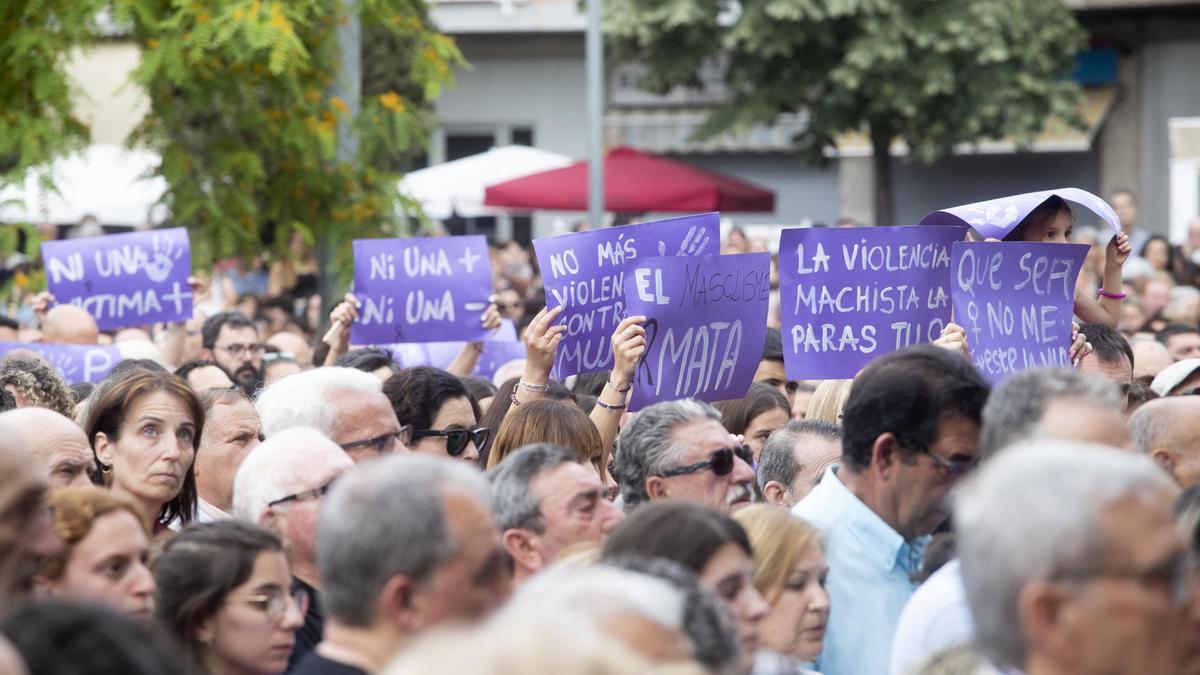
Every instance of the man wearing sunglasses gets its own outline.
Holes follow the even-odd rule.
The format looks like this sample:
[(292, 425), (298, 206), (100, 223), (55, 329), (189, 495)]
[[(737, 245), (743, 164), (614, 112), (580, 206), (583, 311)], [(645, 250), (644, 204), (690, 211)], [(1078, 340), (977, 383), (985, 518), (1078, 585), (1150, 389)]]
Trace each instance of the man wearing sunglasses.
[(699, 401), (685, 399), (655, 404), (640, 411), (620, 432), (616, 445), (614, 468), (620, 487), (623, 506), (627, 512), (648, 501), (660, 499), (676, 499), (700, 503), (726, 512), (749, 504), (752, 497), (752, 486), (755, 476), (752, 467), (753, 456), (749, 449), (737, 441), (720, 423), (720, 413), (712, 406)]
[(264, 435), (268, 438), (282, 430), (296, 426), (315, 427), (337, 444), (356, 462), (394, 453), (408, 453), (414, 430), (399, 423), (378, 379), (372, 375), (352, 368), (338, 367), (321, 367), (292, 375), (269, 386), (259, 396), (256, 403)]
[(952, 487), (976, 464), (981, 412), (988, 395), (988, 385), (965, 357), (928, 344), (892, 353), (873, 362), (857, 376), (843, 414), (842, 456), (839, 464), (828, 468), (815, 488), (793, 508), (792, 512), (821, 529), (826, 537), (826, 555), (830, 570), (828, 591), (835, 610), (830, 616), (823, 651), (815, 669), (827, 675), (857, 675), (887, 672), (892, 639), (899, 616), (915, 587), (910, 576), (918, 570), (930, 534), (949, 517), (948, 495)]
[(1099, 446), (1057, 441), (1041, 441), (1001, 452), (965, 485), (954, 510), (965, 593), (977, 626), (975, 642), (999, 669), (1017, 669), (1029, 675), (1171, 675), (1195, 672), (1195, 638), (1199, 627), (1190, 606), (1195, 600), (1187, 547), (1171, 519), (1171, 507), (1178, 488), (1149, 458)]
[(235, 517), (261, 525), (279, 536), (289, 553), (295, 587), (307, 592), (310, 601), (303, 626), (295, 632), (296, 641), (290, 662), (293, 666), (320, 641), (323, 635), (324, 615), (318, 592), (321, 586), (316, 563), (316, 535), (318, 514), (325, 495), (333, 481), (355, 466), (347, 453), (317, 430), (307, 427), (293, 427), (274, 434), (247, 455), (237, 472), (234, 484), (233, 507)]

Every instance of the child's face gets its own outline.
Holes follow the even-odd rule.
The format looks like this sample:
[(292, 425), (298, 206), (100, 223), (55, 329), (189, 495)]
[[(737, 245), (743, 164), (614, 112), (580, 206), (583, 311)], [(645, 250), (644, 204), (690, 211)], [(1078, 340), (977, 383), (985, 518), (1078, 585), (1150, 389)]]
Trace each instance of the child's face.
[(1024, 241), (1050, 243), (1068, 243), (1073, 224), (1071, 214), (1067, 211), (1060, 211), (1055, 216), (1039, 226), (1032, 226), (1025, 232)]

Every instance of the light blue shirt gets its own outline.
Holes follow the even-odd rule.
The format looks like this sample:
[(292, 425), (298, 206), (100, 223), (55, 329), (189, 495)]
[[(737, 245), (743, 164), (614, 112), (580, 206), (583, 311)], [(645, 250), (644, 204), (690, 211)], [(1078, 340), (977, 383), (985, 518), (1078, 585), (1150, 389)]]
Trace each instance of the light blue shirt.
[(817, 486), (791, 511), (818, 528), (824, 536), (825, 554), (830, 570), (827, 585), (831, 603), (831, 611), (822, 653), (816, 664), (817, 670), (825, 675), (887, 675), (893, 635), (901, 613), (916, 587), (909, 576), (919, 568), (928, 536), (910, 543), (845, 487), (838, 477), (836, 465), (828, 468)]

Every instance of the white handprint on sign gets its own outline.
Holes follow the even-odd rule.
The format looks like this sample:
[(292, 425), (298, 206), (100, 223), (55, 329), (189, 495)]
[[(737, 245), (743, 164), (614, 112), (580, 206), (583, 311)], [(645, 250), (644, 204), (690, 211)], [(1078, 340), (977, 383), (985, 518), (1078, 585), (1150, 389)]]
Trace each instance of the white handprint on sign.
[(48, 355), (42, 354), (50, 360), (50, 365), (60, 372), (67, 382), (72, 382), (78, 373), (78, 367), (71, 355), (63, 353), (53, 353)]
[[(697, 226), (691, 226), (688, 231), (678, 250), (674, 255), (679, 256), (687, 256), (698, 255), (704, 251), (705, 247), (710, 240), (707, 231)], [(658, 251), (660, 256), (666, 256), (666, 242), (659, 240)]]
[(169, 277), (175, 263), (183, 254), (183, 249), (176, 246), (174, 240), (168, 237), (154, 236), (152, 244), (151, 258), (146, 262), (145, 271), (148, 278), (155, 283), (161, 283)]

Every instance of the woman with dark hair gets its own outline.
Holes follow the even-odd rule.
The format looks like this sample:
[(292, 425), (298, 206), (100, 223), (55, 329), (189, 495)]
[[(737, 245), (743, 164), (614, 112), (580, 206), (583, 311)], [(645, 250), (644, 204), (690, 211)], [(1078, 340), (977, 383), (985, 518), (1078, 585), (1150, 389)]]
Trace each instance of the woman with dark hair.
[(400, 370), (384, 382), (383, 392), (389, 399), (401, 425), (413, 428), (410, 451), (455, 458), (470, 462), (477, 461), (490, 433), (489, 428), (479, 426), (481, 412), (478, 404), (459, 378), (443, 370), (425, 366)]
[(461, 377), (462, 380), (470, 395), (478, 404), (481, 410), (481, 416), (485, 415), (497, 392), (497, 387), (487, 380), (479, 377)]
[(759, 625), (769, 608), (763, 597), (754, 585), (755, 565), (752, 549), (745, 530), (731, 517), (714, 509), (687, 502), (666, 500), (649, 503), (635, 510), (612, 531), (602, 550), (602, 560), (625, 555), (638, 554), (669, 559), (694, 572), (699, 578), (701, 585), (718, 597), (737, 620), (741, 652), (739, 672), (748, 673), (753, 665), (759, 642)]
[(270, 675), (284, 672), (294, 644), (293, 632), (302, 625), (309, 600), (303, 591), (291, 592), (290, 565), (277, 536), (255, 525), (232, 519), (187, 527), (168, 543), (153, 565), (159, 592), (157, 615), (163, 625), (182, 646), (189, 659), (192, 672), (213, 675)]
[(204, 412), (197, 394), (182, 378), (167, 372), (135, 370), (104, 381), (92, 394), (83, 428), (91, 444), (103, 485), (131, 497), (141, 511), (143, 522), (153, 531), (174, 522), (185, 525), (195, 518), (197, 494), (193, 467), (204, 420)]
[(150, 534), (136, 505), (126, 497), (115, 492), (94, 487), (65, 487), (50, 492), (45, 503), (52, 514), (54, 529), (67, 546), (44, 558), (34, 581), (35, 587), (40, 595), (61, 599), (104, 604), (127, 615), (147, 621), (152, 618), (155, 588), (153, 577), (147, 567), (150, 548)]
[(611, 485), (612, 481), (606, 470), (607, 462), (599, 433), (586, 414), (569, 402), (546, 399), (537, 399), (521, 406), (505, 418), (489, 451), (486, 468), (492, 469), (518, 448), (537, 443), (550, 443), (572, 449), (581, 463), (585, 462), (595, 468), (605, 485)]
[(334, 364), (335, 366), (352, 368), (373, 374), (381, 380), (385, 381), (397, 372), (398, 368), (391, 353), (383, 349), (372, 347), (366, 347), (347, 352), (337, 359)]
[(752, 450), (756, 462), (769, 435), (786, 424), (790, 417), (790, 407), (786, 398), (778, 389), (762, 382), (754, 382), (743, 398), (718, 402), (713, 405), (722, 413), (721, 423), (730, 433), (744, 436), (744, 444)]

